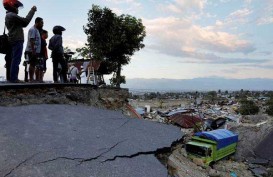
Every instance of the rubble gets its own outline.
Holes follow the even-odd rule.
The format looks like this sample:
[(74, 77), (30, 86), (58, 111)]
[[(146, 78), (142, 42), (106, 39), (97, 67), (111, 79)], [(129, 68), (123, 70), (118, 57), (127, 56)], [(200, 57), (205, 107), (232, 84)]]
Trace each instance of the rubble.
[(268, 174), (267, 169), (264, 167), (261, 166), (256, 168), (250, 169), (252, 172), (256, 177), (261, 177), (269, 175)]
[[(123, 120), (113, 112), (111, 120), (106, 121), (101, 113), (95, 114), (102, 118), (103, 125), (108, 125), (112, 120), (119, 121), (118, 126), (113, 130), (110, 125), (105, 129), (121, 133), (121, 135), (113, 134), (107, 136), (113, 136), (119, 140), (108, 142), (102, 141), (106, 135), (88, 134), (92, 140), (102, 146), (90, 154), (89, 147), (78, 147), (79, 143), (83, 145), (85, 141), (79, 142), (73, 142), (84, 137), (78, 137), (68, 146), (63, 146), (59, 143), (64, 141), (58, 133), (57, 128), (53, 139), (56, 144), (67, 148), (62, 152), (58, 150), (59, 146), (49, 147), (48, 141), (41, 142), (40, 137), (31, 137), (37, 140), (32, 147), (22, 145), (21, 141), (12, 148), (21, 148), (18, 154), (22, 155), (22, 158), (13, 153), (13, 149), (9, 149), (10, 156), (15, 155), (14, 159), (5, 164), (2, 160), (8, 157), (3, 153), (0, 172), (10, 176), (27, 172), (31, 175), (38, 172), (45, 173), (44, 165), (57, 174), (64, 174), (68, 168), (73, 176), (77, 176), (79, 171), (87, 174), (94, 173), (95, 176), (108, 176), (113, 174), (118, 175), (121, 169), (126, 171), (123, 175), (136, 176), (161, 176), (166, 173), (172, 176), (185, 177), (229, 176), (234, 177), (244, 176), (248, 177), (257, 176), (273, 176), (273, 159), (272, 148), (273, 118), (265, 113), (264, 107), (266, 99), (257, 99), (253, 96), (247, 98), (255, 101), (260, 108), (260, 112), (256, 115), (243, 116), (239, 114), (238, 92), (223, 95), (218, 94), (220, 101), (210, 100), (200, 93), (178, 95), (176, 99), (168, 97), (168, 99), (135, 99), (129, 100), (129, 106), (126, 106), (127, 89), (119, 90), (104, 88), (99, 90), (95, 88), (86, 89), (75, 87), (61, 87), (56, 86), (47, 89), (35, 88), (31, 91), (26, 89), (20, 89), (0, 90), (1, 99), (0, 106), (18, 106), (34, 104), (38, 106), (44, 103), (60, 106), (67, 104), (72, 106), (62, 112), (70, 112), (80, 106), (95, 106), (99, 108), (121, 110), (123, 114), (130, 115), (133, 110), (134, 117), (148, 120), (139, 128), (131, 124), (132, 118)], [(193, 128), (185, 127), (178, 124), (169, 117), (180, 115), (191, 117), (196, 117), (204, 121), (217, 122), (213, 129), (226, 128), (240, 135), (236, 153), (226, 159), (218, 161), (207, 168), (199, 159), (189, 159), (184, 146), (196, 131), (208, 131), (206, 124), (194, 123)], [(175, 131), (184, 134), (183, 142), (173, 148), (171, 139), (167, 139), (168, 143), (155, 147), (154, 141), (161, 143), (162, 139), (161, 126), (169, 126), (172, 123)], [(92, 131), (89, 126), (82, 130), (78, 130), (77, 125), (85, 126), (79, 120), (80, 113), (74, 116), (73, 121), (61, 122), (43, 127), (38, 131), (44, 131), (48, 128), (57, 127), (62, 129), (65, 123), (71, 134), (66, 137), (77, 136), (77, 132)], [(1, 146), (7, 141), (5, 132), (12, 131), (11, 135), (30, 137), (30, 132), (20, 132), (20, 128), (9, 129), (5, 127), (0, 134)], [(134, 142), (128, 141), (127, 134), (123, 134), (125, 129), (138, 131), (144, 134), (133, 134), (133, 136), (141, 138), (144, 142), (136, 138), (131, 138)], [(38, 118), (29, 122), (32, 126), (37, 125), (37, 121), (48, 121), (51, 117), (44, 117), (42, 109), (38, 114)], [(36, 147), (37, 144), (38, 152), (30, 153), (24, 153), (30, 148)], [(150, 123), (159, 126), (151, 133), (149, 127)], [(94, 132), (104, 131), (103, 127), (96, 125)], [(32, 109), (25, 107), (22, 111), (25, 115)], [(141, 115), (130, 108), (139, 108)], [(50, 108), (52, 117), (57, 113)], [(146, 138), (148, 134), (156, 137), (151, 139)], [(79, 123), (73, 128), (70, 122)], [(142, 147), (147, 144), (151, 144), (152, 148)], [(125, 167), (135, 166), (137, 170), (130, 169)], [(131, 148), (133, 143), (137, 143), (136, 148)], [(42, 137), (46, 138), (47, 133), (43, 132)], [(17, 113), (11, 111), (15, 118)], [(33, 164), (36, 169), (31, 169)], [(106, 172), (100, 169), (107, 169)], [(93, 116), (89, 114), (85, 117)], [(50, 150), (46, 151), (47, 146)], [(100, 165), (96, 166), (98, 161)], [(8, 107), (2, 109), (10, 109)]]
[(236, 176), (241, 177), (253, 177), (253, 175), (249, 169), (248, 170), (248, 165), (244, 163), (232, 161), (233, 160), (224, 160), (220, 161), (213, 166), (214, 169), (220, 172), (221, 172), (223, 177), (228, 176), (232, 173), (236, 174)]
[[(213, 128), (207, 129), (211, 122), (215, 121), (216, 126), (215, 129), (222, 128), (228, 129), (240, 135), (236, 153), (227, 160), (221, 160), (216, 163), (210, 169), (204, 169), (203, 164), (195, 158), (194, 161), (189, 160), (183, 151), (183, 148), (175, 150), (169, 157), (168, 165), (170, 166), (171, 171), (175, 172), (176, 176), (191, 176), (190, 173), (194, 176), (236, 176), (249, 176), (247, 177), (263, 175), (264, 176), (272, 174), (273, 161), (272, 148), (273, 118), (265, 113), (265, 103), (269, 98), (264, 99), (258, 98), (259, 94), (255, 93), (257, 99), (253, 96), (248, 98), (248, 100), (253, 100), (260, 108), (260, 112), (256, 115), (251, 115), (243, 116), (239, 114), (240, 104), (236, 98), (242, 94), (242, 90), (241, 92), (234, 92), (229, 95), (217, 94), (225, 100), (212, 103), (209, 101), (200, 93), (198, 100), (198, 102), (195, 96), (189, 96), (191, 93), (180, 93), (179, 99), (173, 99), (169, 97), (164, 99), (160, 98), (161, 105), (155, 103), (160, 101), (156, 99), (145, 102), (144, 96), (139, 103), (137, 99), (129, 101), (137, 106), (146, 105), (150, 105), (151, 112), (144, 114), (143, 118), (152, 121), (157, 121), (161, 123), (173, 124), (181, 128), (181, 132), (185, 133), (184, 139), (184, 143), (188, 143), (194, 132), (202, 130), (212, 130)], [(182, 120), (171, 120), (170, 117), (174, 115), (178, 117), (178, 115), (183, 115), (191, 117), (200, 117), (205, 123), (204, 125), (200, 125), (197, 129), (184, 127), (180, 124), (176, 124)], [(266, 145), (268, 150), (269, 151), (264, 152)], [(223, 119), (222, 123), (218, 122)], [(250, 161), (250, 156), (253, 159)], [(194, 95), (197, 93), (192, 93)]]
[[(256, 146), (271, 132), (273, 127), (272, 126), (271, 120), (268, 124), (264, 124), (259, 127), (256, 126), (256, 124), (242, 124), (236, 127), (232, 127), (231, 130), (239, 134), (239, 141), (236, 154), (235, 155), (235, 159), (238, 161), (245, 161), (247, 158), (256, 156), (254, 151)], [(257, 118), (259, 117), (261, 116), (257, 116)]]
[(255, 152), (256, 157), (261, 158), (264, 160), (257, 160), (256, 158), (256, 161), (261, 162), (271, 161), (272, 163), (273, 159), (273, 145), (272, 141), (273, 131), (271, 127), (271, 132), (264, 138), (262, 138), (262, 142), (261, 140), (259, 144), (258, 144), (254, 150), (254, 154)]
[(182, 148), (178, 148), (169, 156), (167, 166), (168, 164), (169, 173), (174, 176), (181, 177), (207, 177), (207, 175), (206, 171), (202, 168), (200, 168), (192, 162), (187, 159), (185, 150)]

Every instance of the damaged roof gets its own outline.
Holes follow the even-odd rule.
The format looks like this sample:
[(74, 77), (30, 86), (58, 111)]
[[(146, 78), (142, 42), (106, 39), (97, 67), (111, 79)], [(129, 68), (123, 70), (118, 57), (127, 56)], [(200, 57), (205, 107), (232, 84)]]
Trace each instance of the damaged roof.
[(191, 128), (195, 127), (197, 123), (203, 122), (202, 119), (195, 116), (187, 115), (179, 113), (178, 113), (174, 115), (170, 117), (169, 116), (169, 120), (170, 120), (176, 124), (177, 124), (183, 128)]

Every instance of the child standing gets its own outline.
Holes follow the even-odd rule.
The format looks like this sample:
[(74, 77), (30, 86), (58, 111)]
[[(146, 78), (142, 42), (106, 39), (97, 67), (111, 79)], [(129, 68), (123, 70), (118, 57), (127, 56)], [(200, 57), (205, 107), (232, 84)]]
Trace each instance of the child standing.
[(44, 82), (43, 79), (45, 73), (47, 69), (46, 64), (47, 58), (48, 60), (47, 44), (46, 40), (48, 37), (48, 31), (44, 30), (42, 30), (41, 35), (41, 51), (42, 63), (43, 61), (42, 66), (42, 72), (39, 74), (41, 74), (40, 77), (41, 75), (40, 81), (43, 82)]

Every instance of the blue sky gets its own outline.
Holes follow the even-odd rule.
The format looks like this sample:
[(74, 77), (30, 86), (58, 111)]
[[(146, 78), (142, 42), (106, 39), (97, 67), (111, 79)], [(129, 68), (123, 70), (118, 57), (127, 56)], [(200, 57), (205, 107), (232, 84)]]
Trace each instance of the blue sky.
[[(123, 68), (122, 73), (127, 78), (156, 78), (189, 79), (203, 77), (246, 78), (273, 78), (273, 0), (163, 0), (81, 0), (77, 1), (73, 0), (22, 0), (24, 7), (18, 15), (25, 16), (30, 8), (35, 4), (38, 10), (34, 18), (38, 16), (44, 18), (45, 25), (44, 29), (50, 30), (49, 37), (53, 36), (51, 30), (54, 25), (63, 25), (67, 30), (63, 33), (64, 44), (73, 50), (78, 47), (82, 47), (86, 41), (86, 36), (83, 31), (83, 27), (87, 22), (87, 12), (94, 4), (109, 8), (118, 14), (129, 14), (142, 19), (147, 31), (147, 36), (144, 42), (146, 47), (140, 51), (135, 53), (129, 65)], [(48, 62), (49, 69), (46, 75), (46, 80), (52, 80), (52, 63), (50, 58)], [(0, 57), (0, 77), (5, 75), (3, 54)], [(0, 24), (3, 24), (5, 12), (2, 6), (0, 9)], [(34, 19), (29, 26), (25, 29), (25, 33), (34, 23)], [(23, 75), (20, 71), (20, 79), (23, 79)], [(4, 26), (0, 25), (0, 30)]]

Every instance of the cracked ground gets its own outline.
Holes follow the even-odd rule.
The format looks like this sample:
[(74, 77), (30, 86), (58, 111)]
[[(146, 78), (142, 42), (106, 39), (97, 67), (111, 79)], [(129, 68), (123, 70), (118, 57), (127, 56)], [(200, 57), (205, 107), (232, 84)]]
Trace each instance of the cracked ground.
[(0, 107), (0, 177), (103, 177), (146, 177), (156, 177), (167, 176), (167, 169), (157, 159), (154, 154), (160, 149), (171, 146), (172, 143), (182, 138), (181, 131), (176, 127), (143, 120), (129, 118), (125, 116), (120, 112), (105, 110), (84, 106), (58, 105), (27, 105), (29, 106), (9, 107)]

